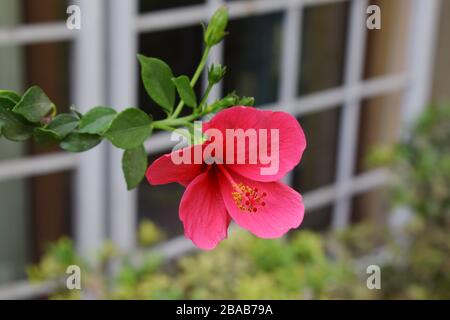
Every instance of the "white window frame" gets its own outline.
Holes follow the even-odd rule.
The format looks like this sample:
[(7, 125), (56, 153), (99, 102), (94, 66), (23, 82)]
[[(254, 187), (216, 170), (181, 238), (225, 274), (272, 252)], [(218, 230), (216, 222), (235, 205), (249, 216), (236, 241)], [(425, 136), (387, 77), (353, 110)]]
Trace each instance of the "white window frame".
[[(430, 93), (431, 75), (440, 0), (413, 0), (407, 59), (408, 63), (405, 72), (385, 75), (367, 80), (362, 79), (366, 32), (365, 23), (368, 0), (261, 0), (228, 2), (231, 19), (284, 11), (282, 54), (280, 73), (279, 101), (261, 107), (286, 111), (298, 117), (343, 105), (340, 126), (335, 183), (306, 193), (304, 199), (307, 211), (333, 204), (332, 227), (339, 229), (349, 224), (350, 202), (353, 196), (378, 188), (386, 183), (389, 174), (383, 169), (378, 169), (355, 175), (354, 170), (356, 155), (359, 115), (362, 100), (403, 90), (404, 95), (402, 119), (405, 132), (427, 103)], [(137, 51), (139, 34), (195, 25), (206, 20), (218, 6), (224, 4), (224, 0), (208, 0), (203, 4), (138, 14), (138, 0), (77, 0), (83, 11), (83, 26), (81, 31), (73, 32), (68, 30), (63, 22), (25, 25), (0, 30), (0, 45), (19, 45), (52, 41), (73, 40), (75, 61), (78, 68), (73, 68), (74, 103), (83, 110), (95, 105), (107, 103), (120, 109), (137, 105), (137, 78), (138, 68), (135, 56)], [(26, 157), (0, 162), (0, 181), (23, 178), (74, 169), (77, 173), (75, 192), (75, 239), (80, 253), (89, 256), (108, 235), (121, 249), (136, 250), (135, 238), (137, 214), (137, 201), (136, 192), (126, 192), (120, 166), (121, 153), (105, 144), (94, 150), (82, 155), (74, 155), (61, 152), (48, 155)], [(344, 1), (350, 2), (349, 26), (348, 31), (344, 82), (341, 86), (297, 97), (301, 48), (301, 24), (305, 7)], [(50, 283), (39, 286), (30, 285), (25, 281), (0, 288), (0, 298), (29, 298), (52, 290)], [(170, 257), (176, 257), (193, 249), (192, 244), (182, 236), (159, 245), (160, 253)], [(170, 149), (171, 145), (168, 134), (162, 133), (153, 136), (146, 145), (149, 155)], [(212, 53), (211, 61), (222, 62), (224, 46), (220, 44)], [(109, 67), (101, 60), (108, 53)], [(220, 88), (213, 93), (215, 97), (220, 96)], [(290, 184), (292, 179), (285, 180)]]

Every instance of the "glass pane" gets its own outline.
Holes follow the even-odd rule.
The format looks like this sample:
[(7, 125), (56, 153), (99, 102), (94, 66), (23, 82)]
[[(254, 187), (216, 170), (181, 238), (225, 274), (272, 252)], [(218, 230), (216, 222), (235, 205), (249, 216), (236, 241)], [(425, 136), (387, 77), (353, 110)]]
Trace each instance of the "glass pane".
[(32, 206), (32, 245), (33, 259), (38, 259), (43, 252), (49, 242), (55, 241), (64, 235), (72, 236), (71, 220), (72, 222), (72, 191), (73, 179), (72, 172), (63, 172), (29, 178), (30, 201)]
[(71, 57), (71, 42), (61, 42), (55, 43), (42, 43), (24, 46), (23, 67), (25, 71), (25, 88), (34, 85), (40, 86), (57, 106), (59, 111), (68, 111), (71, 103), (70, 98), (70, 79), (71, 75), (70, 71)]
[(275, 14), (232, 20), (228, 29), (230, 33), (225, 42), (225, 64), (229, 71), (224, 80), (224, 89), (226, 93), (236, 90), (238, 94), (248, 96), (254, 96), (256, 100), (256, 104), (260, 105), (276, 101), (278, 93), (281, 26), (283, 14), (279, 13)]
[[(64, 235), (71, 235), (71, 190), (72, 181), (70, 172), (64, 172), (18, 180), (0, 181), (0, 283), (6, 283), (25, 277), (25, 267), (30, 263), (37, 260), (48, 242), (53, 241)], [(23, 46), (0, 46), (0, 88), (13, 90), (23, 93), (30, 85), (40, 85), (58, 107), (59, 111), (67, 111), (70, 104), (70, 69), (70, 46), (68, 42), (60, 43), (45, 43)], [(38, 1), (22, 1), (0, 0), (0, 25), (12, 26), (21, 23), (39, 23), (65, 20), (67, 1), (52, 0)], [(40, 148), (32, 142), (13, 143), (0, 138), (0, 167), (3, 161), (30, 155), (52, 152), (57, 148)]]
[[(176, 29), (161, 32), (141, 34), (140, 39), (140, 47), (139, 52), (145, 55), (162, 59), (170, 65), (175, 76), (185, 74), (192, 76), (201, 58), (202, 52), (202, 43), (203, 39), (201, 26), (191, 27)], [(139, 77), (139, 105), (147, 112), (151, 113), (155, 119), (160, 119), (166, 116), (162, 109), (152, 102), (148, 96)], [(202, 87), (201, 78), (196, 88), (198, 96)]]
[[(14, 90), (21, 94), (28, 88), (33, 85), (39, 85), (56, 105), (59, 112), (67, 112), (71, 104), (70, 101), (70, 43), (66, 42), (59, 43), (45, 43), (22, 46), (0, 46), (0, 81), (0, 89), (5, 89)], [(22, 143), (21, 149), (27, 154), (39, 154), (53, 152), (59, 149), (55, 146), (49, 147), (43, 147), (36, 144), (32, 140)], [(22, 154), (8, 151), (1, 148), (0, 155), (7, 154), (9, 158), (14, 158)], [(9, 144), (7, 148), (10, 150), (17, 148)]]
[(38, 0), (40, 1), (32, 0), (21, 0), (22, 6), (23, 21), (27, 23), (38, 23), (60, 21), (66, 20), (68, 16), (66, 12), (68, 6), (70, 5), (71, 1), (67, 0)]
[[(388, 214), (391, 208), (389, 202), (388, 194), (385, 189), (377, 189), (366, 193), (354, 196), (352, 202), (351, 219), (352, 223), (356, 223), (363, 222), (370, 223), (371, 228), (380, 229), (387, 225), (388, 221)], [(383, 234), (382, 230), (380, 230), (379, 234)]]
[(311, 210), (306, 209), (304, 219), (301, 226), (301, 229), (324, 230), (328, 229), (331, 224), (332, 210), (332, 206), (327, 206), (322, 208)]
[(62, 22), (66, 20), (68, 16), (66, 12), (67, 8), (72, 2), (68, 0), (38, 0), (40, 1), (32, 0), (0, 0), (0, 26), (5, 25), (12, 26), (22, 24), (35, 23)]
[(7, 283), (25, 277), (25, 268), (30, 261), (31, 251), (30, 240), (31, 236), (29, 228), (31, 223), (29, 212), (29, 191), (24, 180), (16, 181), (0, 182), (0, 277), (0, 284)]
[[(35, 85), (40, 86), (57, 106), (59, 112), (68, 112), (71, 105), (70, 96), (70, 82), (71, 76), (70, 69), (71, 59), (70, 50), (71, 44), (68, 42), (62, 42), (58, 43), (43, 43), (24, 46), (24, 63), (23, 67), (25, 71), (25, 88)], [(58, 150), (58, 146), (47, 147), (39, 146), (31, 140), (29, 151), (33, 154), (39, 154), (53, 152)]]
[(359, 125), (359, 134), (356, 172), (360, 173), (370, 169), (368, 159), (373, 149), (378, 145), (391, 143), (395, 141), (400, 127), (401, 105), (404, 96), (399, 92), (364, 100), (362, 102)]
[(371, 78), (391, 73), (400, 72), (405, 70), (406, 57), (406, 50), (408, 46), (408, 35), (409, 21), (409, 16), (408, 12), (411, 6), (410, 0), (400, 0), (396, 1), (382, 0), (372, 0), (371, 3), (379, 6), (382, 13), (382, 26), (380, 30), (375, 30), (367, 33), (366, 46), (366, 60), (364, 78)]
[[(146, 182), (140, 185), (138, 193), (138, 222), (147, 219), (152, 221), (164, 231), (168, 237), (172, 237), (183, 234), (183, 225), (179, 218), (178, 212), (179, 204), (185, 188), (180, 185), (174, 183), (160, 186), (153, 186)], [(151, 163), (163, 154), (160, 154), (149, 157), (149, 163)]]
[(71, 172), (63, 172), (29, 179), (13, 180), (0, 182), (0, 284), (6, 283), (25, 278), (26, 267), (31, 263), (38, 260), (48, 243), (56, 240), (64, 235), (71, 236)]
[(342, 84), (345, 58), (348, 12), (348, 2), (337, 3), (307, 7), (304, 10), (301, 60), (300, 69), (299, 94), (302, 95), (338, 86)]
[(294, 188), (300, 192), (304, 193), (333, 183), (335, 176), (335, 164), (337, 148), (337, 140), (339, 129), (340, 108), (337, 107), (326, 111), (311, 114), (298, 119), (305, 133), (307, 141), (307, 147), (303, 155), (300, 165), (295, 168), (294, 173)]
[[(22, 56), (23, 54), (23, 49), (16, 46), (0, 46), (0, 89), (10, 89), (19, 92), (23, 92), (25, 85), (23, 71), (24, 65)], [(0, 137), (0, 160), (2, 160), (20, 157), (22, 155), (26, 154), (28, 144), (26, 143), (10, 142)], [(1, 10), (0, 15), (2, 15)]]
[(200, 4), (205, 3), (205, 0), (140, 0), (140, 9), (139, 9), (141, 13), (152, 11), (164, 9), (168, 9), (173, 8), (186, 6), (191, 5), (196, 5)]

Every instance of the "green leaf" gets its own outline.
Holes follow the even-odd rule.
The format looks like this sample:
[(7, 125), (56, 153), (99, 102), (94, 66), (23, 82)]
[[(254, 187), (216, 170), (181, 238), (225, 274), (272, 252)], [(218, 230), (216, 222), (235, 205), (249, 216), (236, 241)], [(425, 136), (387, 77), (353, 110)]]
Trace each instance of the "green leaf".
[(122, 167), (127, 185), (129, 191), (137, 187), (143, 179), (145, 175), (147, 168), (147, 155), (145, 149), (143, 145), (136, 148), (127, 150), (123, 153), (122, 163)]
[[(0, 138), (1, 136), (1, 132), (3, 125), (4, 127), (5, 121), (2, 119), (1, 114), (2, 114), (0, 110)], [(1, 105), (0, 108), (2, 108)]]
[(102, 140), (101, 136), (97, 135), (86, 134), (86, 133), (73, 132), (69, 135), (61, 142), (60, 147), (64, 150), (71, 152), (83, 152), (93, 148), (99, 144)]
[(16, 93), (12, 91), (6, 90), (0, 90), (0, 106), (1, 106), (8, 109), (12, 109), (20, 100), (21, 99), (19, 95)]
[(3, 136), (9, 140), (14, 141), (24, 141), (28, 139), (32, 136), (33, 132), (33, 128), (27, 123), (25, 119), (14, 113), (10, 110), (0, 105), (0, 122), (3, 123), (2, 128), (2, 132)]
[(184, 75), (181, 76), (177, 78), (172, 79), (182, 100), (183, 100), (185, 104), (192, 108), (198, 107), (197, 106), (197, 100), (196, 95), (193, 89), (190, 84), (190, 81), (188, 77)]
[(69, 114), (60, 114), (54, 118), (46, 128), (56, 134), (59, 139), (63, 139), (69, 134), (77, 128), (79, 121), (77, 117), (73, 115)]
[(35, 128), (34, 131), (34, 136), (35, 140), (39, 145), (48, 146), (54, 145), (58, 143), (60, 140), (60, 138), (54, 131), (43, 128)]
[(79, 132), (94, 134), (102, 134), (109, 126), (111, 122), (117, 113), (114, 109), (107, 107), (103, 107), (99, 106), (101, 107), (96, 107), (87, 112), (81, 119), (79, 127)]
[(20, 95), (13, 91), (9, 90), (0, 90), (0, 97), (4, 97), (9, 99), (16, 103), (18, 103), (19, 102), (21, 98)]
[(83, 115), (80, 111), (76, 109), (76, 107), (72, 105), (70, 108), (70, 112), (71, 110), (80, 120), (83, 116)]
[(22, 116), (29, 121), (33, 123), (37, 123), (41, 121), (41, 119), (50, 113), (50, 112), (55, 106), (43, 91), (42, 89), (36, 86), (29, 88), (17, 105), (13, 109), (14, 112)]
[(172, 82), (173, 74), (169, 66), (164, 62), (158, 59), (146, 57), (142, 55), (137, 55), (141, 65), (141, 76), (146, 90), (150, 97), (169, 114), (172, 113), (175, 101), (175, 84)]
[(135, 108), (129, 108), (116, 115), (110, 126), (104, 134), (105, 137), (115, 146), (122, 149), (134, 149), (141, 145), (151, 135), (152, 129), (152, 120), (146, 113), (139, 109)]
[(18, 142), (27, 140), (32, 136), (33, 132), (33, 128), (19, 125), (4, 125), (2, 128), (2, 132), (3, 136), (9, 140)]
[(38, 144), (47, 146), (56, 144), (63, 139), (77, 128), (79, 120), (76, 116), (69, 114), (60, 114), (51, 121), (49, 125), (44, 128), (34, 128), (34, 136), (35, 140)]

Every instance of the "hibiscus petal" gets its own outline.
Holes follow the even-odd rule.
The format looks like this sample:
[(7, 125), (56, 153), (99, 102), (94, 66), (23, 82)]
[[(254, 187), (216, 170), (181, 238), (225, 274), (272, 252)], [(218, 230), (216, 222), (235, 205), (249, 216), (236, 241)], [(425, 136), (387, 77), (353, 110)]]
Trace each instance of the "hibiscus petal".
[[(150, 184), (157, 185), (166, 184), (176, 182), (184, 186), (186, 186), (196, 177), (203, 172), (207, 168), (202, 164), (195, 164), (193, 160), (188, 164), (175, 164), (172, 160), (172, 153), (162, 156), (153, 162), (147, 170), (146, 177)], [(181, 150), (184, 152), (190, 152), (193, 156), (194, 152), (194, 147), (192, 146)], [(179, 153), (181, 151), (174, 151)]]
[(221, 195), (218, 186), (218, 182), (214, 172), (211, 170), (200, 175), (191, 182), (187, 188), (180, 203), (180, 218), (183, 222), (186, 237), (192, 240), (195, 245), (202, 249), (207, 250), (214, 249), (219, 242), (227, 237), (227, 230), (230, 222), (230, 218), (227, 212)]
[(220, 187), (223, 199), (227, 210), (234, 221), (240, 226), (250, 231), (260, 238), (276, 238), (282, 236), (292, 228), (296, 228), (301, 224), (304, 214), (304, 207), (301, 195), (289, 187), (279, 182), (259, 182), (248, 179), (221, 167), (219, 178)]
[[(235, 142), (235, 151), (234, 164), (230, 164), (226, 161), (227, 167), (239, 174), (253, 180), (260, 181), (277, 181), (281, 179), (299, 163), (306, 146), (306, 139), (303, 131), (296, 118), (289, 114), (284, 112), (276, 112), (264, 110), (259, 110), (254, 108), (237, 106), (219, 112), (210, 122), (203, 124), (204, 131), (210, 128), (218, 129), (222, 132), (225, 141), (226, 133), (226, 129), (241, 129), (245, 131), (249, 129), (256, 129), (259, 135), (260, 129), (267, 129), (267, 156), (272, 156), (271, 129), (278, 129), (279, 141), (279, 150), (278, 157), (274, 158), (277, 162), (271, 161), (273, 165), (271, 173), (262, 171), (263, 168), (268, 168), (272, 164), (263, 163), (258, 153), (257, 163), (250, 164), (249, 148), (250, 149), (249, 143), (247, 140), (245, 150), (237, 150), (237, 146)], [(244, 152), (245, 164), (238, 164), (237, 161), (238, 154)], [(258, 140), (259, 148), (261, 148), (261, 141)]]

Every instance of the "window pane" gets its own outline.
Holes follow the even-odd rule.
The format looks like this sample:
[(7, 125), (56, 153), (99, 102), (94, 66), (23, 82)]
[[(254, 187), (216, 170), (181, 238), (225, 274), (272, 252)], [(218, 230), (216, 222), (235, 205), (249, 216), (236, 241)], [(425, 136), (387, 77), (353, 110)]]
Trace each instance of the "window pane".
[[(388, 221), (388, 214), (391, 208), (389, 202), (389, 195), (385, 189), (376, 189), (369, 192), (362, 194), (354, 196), (352, 200), (351, 219), (352, 223), (369, 222), (372, 228), (381, 228), (387, 225)], [(382, 234), (381, 230), (379, 234)]]
[(279, 71), (280, 44), (282, 16), (284, 16), (280, 13), (268, 15), (232, 20), (228, 29), (230, 33), (225, 42), (225, 64), (229, 71), (224, 80), (224, 89), (226, 93), (236, 90), (239, 95), (254, 96), (256, 100), (256, 104), (260, 105), (276, 101), (278, 93)]
[(68, 16), (66, 12), (68, 6), (70, 5), (71, 1), (67, 0), (38, 0), (40, 1), (32, 0), (0, 0), (0, 26), (5, 25), (15, 25), (33, 23), (64, 22)]
[(0, 284), (7, 283), (17, 279), (24, 278), (25, 275), (24, 271), (26, 266), (30, 261), (31, 252), (30, 241), (30, 232), (29, 228), (31, 223), (29, 212), (29, 202), (27, 201), (29, 194), (26, 182), (23, 180), (18, 181), (0, 182), (0, 276)]
[(70, 71), (71, 57), (71, 42), (60, 42), (56, 43), (42, 43), (23, 46), (24, 59), (22, 60), (25, 73), (24, 85), (25, 89), (33, 85), (37, 85), (41, 87), (55, 104), (60, 112), (64, 111), (68, 111), (71, 103), (70, 98), (70, 79), (71, 75)]
[(300, 164), (294, 169), (294, 188), (303, 193), (334, 183), (335, 173), (335, 165), (337, 146), (337, 141), (339, 125), (340, 108), (337, 107), (329, 110), (305, 116), (298, 120), (302, 126), (306, 136), (307, 142), (307, 146)]
[(329, 205), (322, 208), (312, 210), (308, 210), (306, 207), (304, 219), (301, 226), (302, 229), (325, 230), (329, 228), (331, 224), (332, 211), (332, 207), (333, 206)]
[(301, 61), (300, 68), (299, 94), (302, 95), (338, 86), (342, 84), (346, 45), (348, 6), (347, 2), (307, 7), (304, 9)]
[(206, 2), (203, 0), (140, 0), (140, 12), (146, 12), (164, 9), (167, 9), (179, 7), (191, 5), (196, 5), (201, 4)]
[[(162, 59), (170, 65), (175, 76), (183, 74), (192, 76), (201, 58), (202, 52), (202, 30), (201, 26), (196, 26), (159, 32), (142, 34), (140, 37), (140, 47), (139, 52), (145, 55)], [(155, 119), (160, 119), (166, 116), (162, 109), (150, 100), (139, 77), (139, 105), (147, 112), (151, 113)], [(197, 86), (197, 93), (199, 96), (202, 83), (201, 78)]]
[[(304, 116), (299, 119), (305, 133), (307, 141), (307, 148), (299, 165), (294, 169), (293, 182), (293, 188), (304, 195), (321, 187), (327, 186), (334, 183), (335, 179), (335, 174), (337, 147), (337, 140), (339, 129), (340, 108), (336, 107), (332, 109)], [(311, 210), (306, 208), (304, 221), (301, 227), (319, 230), (328, 228), (331, 222), (332, 208), (331, 204), (317, 209)]]
[(23, 21), (27, 23), (38, 23), (60, 21), (64, 21), (68, 16), (66, 12), (67, 8), (70, 4), (70, 1), (66, 0), (22, 0), (23, 15), (24, 19)]
[(368, 156), (375, 146), (382, 144), (389, 144), (396, 140), (398, 131), (400, 127), (401, 107), (403, 96), (400, 92), (368, 99), (362, 101), (359, 126), (357, 162), (356, 173), (361, 173), (371, 168), (368, 165)]
[[(25, 71), (25, 79), (24, 87), (25, 89), (36, 84), (41, 87), (58, 108), (58, 112), (68, 112), (71, 105), (70, 96), (70, 80), (71, 76), (70, 69), (70, 63), (71, 59), (70, 50), (71, 44), (68, 42), (62, 42), (58, 43), (43, 43), (24, 46), (24, 62), (23, 67)], [(33, 141), (29, 141), (29, 150), (31, 154), (39, 154), (53, 152), (58, 150), (57, 146), (46, 147), (38, 145)]]
[[(71, 208), (70, 190), (72, 182), (70, 173), (65, 172), (18, 180), (0, 181), (0, 283), (5, 283), (24, 278), (26, 265), (38, 259), (47, 243), (55, 240), (63, 235), (70, 235)], [(68, 43), (44, 43), (27, 46), (0, 46), (0, 88), (13, 90), (23, 93), (28, 86), (35, 85), (41, 86), (55, 103), (60, 111), (67, 111), (69, 106), (69, 84), (70, 74), (69, 70), (70, 60)], [(0, 0), (0, 24), (9, 26), (21, 23), (37, 23), (63, 20), (66, 14), (65, 1), (20, 1)], [(4, 160), (16, 159), (29, 154), (37, 154), (53, 151), (57, 148), (43, 148), (36, 146), (33, 142), (15, 143), (0, 139), (0, 167)]]
[[(24, 82), (23, 69), (22, 48), (15, 46), (4, 46), (0, 48), (0, 89), (6, 89), (13, 90), (18, 92), (22, 92), (25, 86)], [(19, 157), (27, 152), (27, 143), (10, 142), (0, 137), (0, 160), (15, 158)]]
[[(70, 101), (70, 43), (66, 42), (59, 43), (45, 43), (22, 46), (0, 46), (0, 81), (0, 89), (16, 90), (20, 95), (24, 93), (26, 89), (33, 85), (39, 85), (56, 105), (59, 112), (67, 112), (71, 104)], [(31, 140), (20, 144), (25, 154), (39, 154), (53, 152), (58, 149), (56, 146), (44, 147), (38, 145)], [(8, 155), (8, 158), (14, 158), (22, 154), (0, 149), (0, 156), (4, 153)], [(8, 145), (7, 149), (11, 150), (16, 147)]]
[(411, 5), (410, 0), (400, 0), (396, 1), (382, 0), (372, 0), (371, 3), (379, 6), (382, 13), (382, 25), (381, 30), (375, 30), (367, 33), (366, 58), (364, 77), (365, 79), (384, 75), (390, 73), (400, 72), (405, 70), (406, 56), (406, 50), (408, 47), (408, 41), (409, 37), (407, 37), (409, 25), (409, 12)]
[[(147, 219), (151, 220), (161, 228), (170, 237), (184, 234), (183, 233), (183, 225), (179, 218), (178, 211), (179, 205), (184, 189), (182, 186), (174, 183), (160, 186), (153, 186), (146, 182), (140, 185), (138, 193), (138, 222)], [(161, 154), (149, 157), (149, 163), (151, 163), (157, 159)]]
[(11, 282), (25, 277), (25, 272), (27, 265), (38, 260), (48, 243), (52, 242), (64, 235), (71, 236), (71, 176), (70, 172), (57, 173), (29, 179), (11, 180), (0, 182), (0, 284)]

